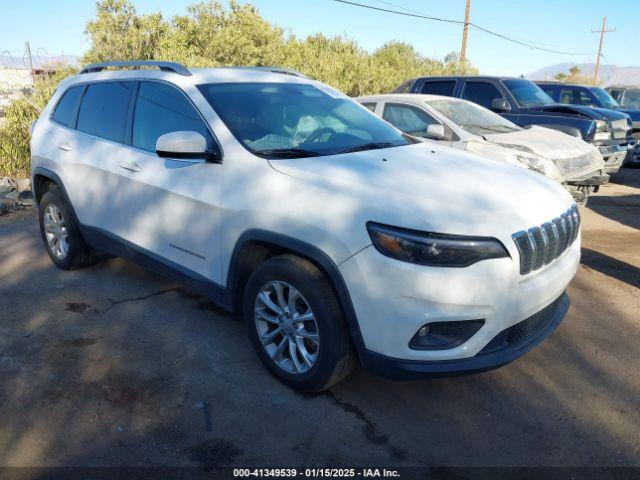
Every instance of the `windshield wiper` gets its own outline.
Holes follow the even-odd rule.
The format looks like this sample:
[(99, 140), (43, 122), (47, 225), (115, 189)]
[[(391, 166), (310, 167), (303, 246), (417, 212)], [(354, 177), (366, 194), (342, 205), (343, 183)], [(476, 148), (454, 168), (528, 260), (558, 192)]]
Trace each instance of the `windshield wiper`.
[(257, 154), (262, 156), (278, 158), (301, 158), (317, 156), (319, 155), (319, 153), (303, 149), (293, 148), (283, 148), (281, 149), (277, 149), (261, 150), (254, 152)]
[(395, 146), (396, 144), (392, 142), (371, 142), (373, 143), (368, 143), (352, 147), (347, 148), (338, 152), (340, 154), (344, 153), (348, 153), (369, 150), (379, 149), (391, 147)]
[(499, 126), (495, 125), (497, 126), (484, 126), (480, 127), (480, 128), (497, 133), (507, 133), (517, 131), (517, 130), (507, 126)]

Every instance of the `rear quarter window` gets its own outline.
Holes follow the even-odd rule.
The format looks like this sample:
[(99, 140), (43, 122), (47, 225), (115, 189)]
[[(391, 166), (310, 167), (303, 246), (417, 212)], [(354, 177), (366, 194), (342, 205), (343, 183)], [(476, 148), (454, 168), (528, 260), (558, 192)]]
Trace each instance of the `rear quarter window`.
[(127, 117), (133, 86), (133, 82), (112, 81), (92, 84), (88, 86), (82, 99), (78, 115), (77, 130), (120, 143), (124, 142)]
[(62, 96), (55, 108), (52, 117), (55, 122), (64, 126), (73, 128), (74, 126), (77, 107), (81, 96), (84, 89), (84, 85), (80, 86), (75, 86), (68, 89)]
[(375, 103), (368, 102), (364, 102), (360, 104), (372, 112), (375, 112), (377, 104)]
[(394, 89), (392, 93), (410, 93), (412, 86), (413, 86), (414, 80), (413, 79), (405, 82), (399, 86), (395, 89)]

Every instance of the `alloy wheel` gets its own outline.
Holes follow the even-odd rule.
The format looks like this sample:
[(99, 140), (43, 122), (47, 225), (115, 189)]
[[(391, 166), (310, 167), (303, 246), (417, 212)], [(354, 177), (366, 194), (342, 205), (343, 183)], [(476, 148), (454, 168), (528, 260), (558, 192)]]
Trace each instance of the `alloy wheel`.
[(317, 361), (320, 345), (319, 334), (315, 316), (309, 304), (299, 291), (291, 285), (282, 281), (272, 281), (262, 287), (256, 297), (254, 314), (255, 324), (259, 338), (267, 354), (276, 365), (288, 373), (293, 374), (302, 374), (310, 370)]
[(54, 256), (59, 260), (64, 260), (67, 256), (69, 252), (69, 244), (67, 227), (61, 211), (56, 205), (51, 203), (47, 205), (44, 214), (44, 230), (46, 239), (49, 247)]

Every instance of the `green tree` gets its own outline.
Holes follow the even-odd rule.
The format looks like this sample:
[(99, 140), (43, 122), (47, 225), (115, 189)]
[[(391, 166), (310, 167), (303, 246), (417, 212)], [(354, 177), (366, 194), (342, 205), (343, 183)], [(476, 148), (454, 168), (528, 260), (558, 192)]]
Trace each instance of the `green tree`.
[[(99, 0), (96, 5), (96, 16), (87, 23), (86, 34), (91, 45), (81, 62), (86, 63), (115, 60), (150, 59), (178, 61), (192, 67), (244, 65), (248, 66), (273, 65), (294, 68), (313, 78), (328, 84), (352, 96), (388, 92), (406, 80), (423, 75), (441, 75), (463, 73), (477, 73), (476, 69), (453, 53), (440, 60), (422, 56), (409, 43), (389, 42), (371, 53), (364, 50), (356, 41), (345, 36), (329, 36), (319, 33), (299, 39), (265, 20), (254, 6), (231, 0), (227, 6), (215, 0), (191, 4), (185, 14), (166, 19), (160, 13), (138, 14), (130, 0)], [(49, 99), (59, 81), (73, 71), (65, 68), (50, 78), (38, 81), (32, 94), (20, 98), (9, 105), (4, 123), (0, 128), (0, 174), (27, 176), (29, 168), (29, 127)]]
[(56, 87), (61, 80), (74, 73), (74, 69), (66, 68), (49, 77), (38, 78), (31, 94), (22, 96), (10, 103), (5, 112), (4, 122), (0, 127), (0, 176), (9, 176), (28, 177), (30, 156), (29, 146), (30, 138), (30, 126), (36, 120), (54, 92)]

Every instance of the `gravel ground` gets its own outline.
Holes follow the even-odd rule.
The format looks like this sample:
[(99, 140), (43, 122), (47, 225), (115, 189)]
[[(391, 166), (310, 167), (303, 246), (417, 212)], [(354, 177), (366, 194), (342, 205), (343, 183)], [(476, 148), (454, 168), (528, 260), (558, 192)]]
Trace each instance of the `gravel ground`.
[(199, 295), (117, 258), (85, 270), (66, 272), (55, 269), (43, 250), (32, 210), (0, 217), (0, 466), (164, 466), (250, 465), (537, 466), (640, 466), (640, 193), (640, 170), (624, 169), (583, 210), (583, 261), (569, 291), (573, 303), (566, 319), (547, 341), (518, 361), (495, 371), (469, 377), (398, 383), (359, 370), (324, 395), (300, 395), (275, 381), (259, 363), (239, 322)]

